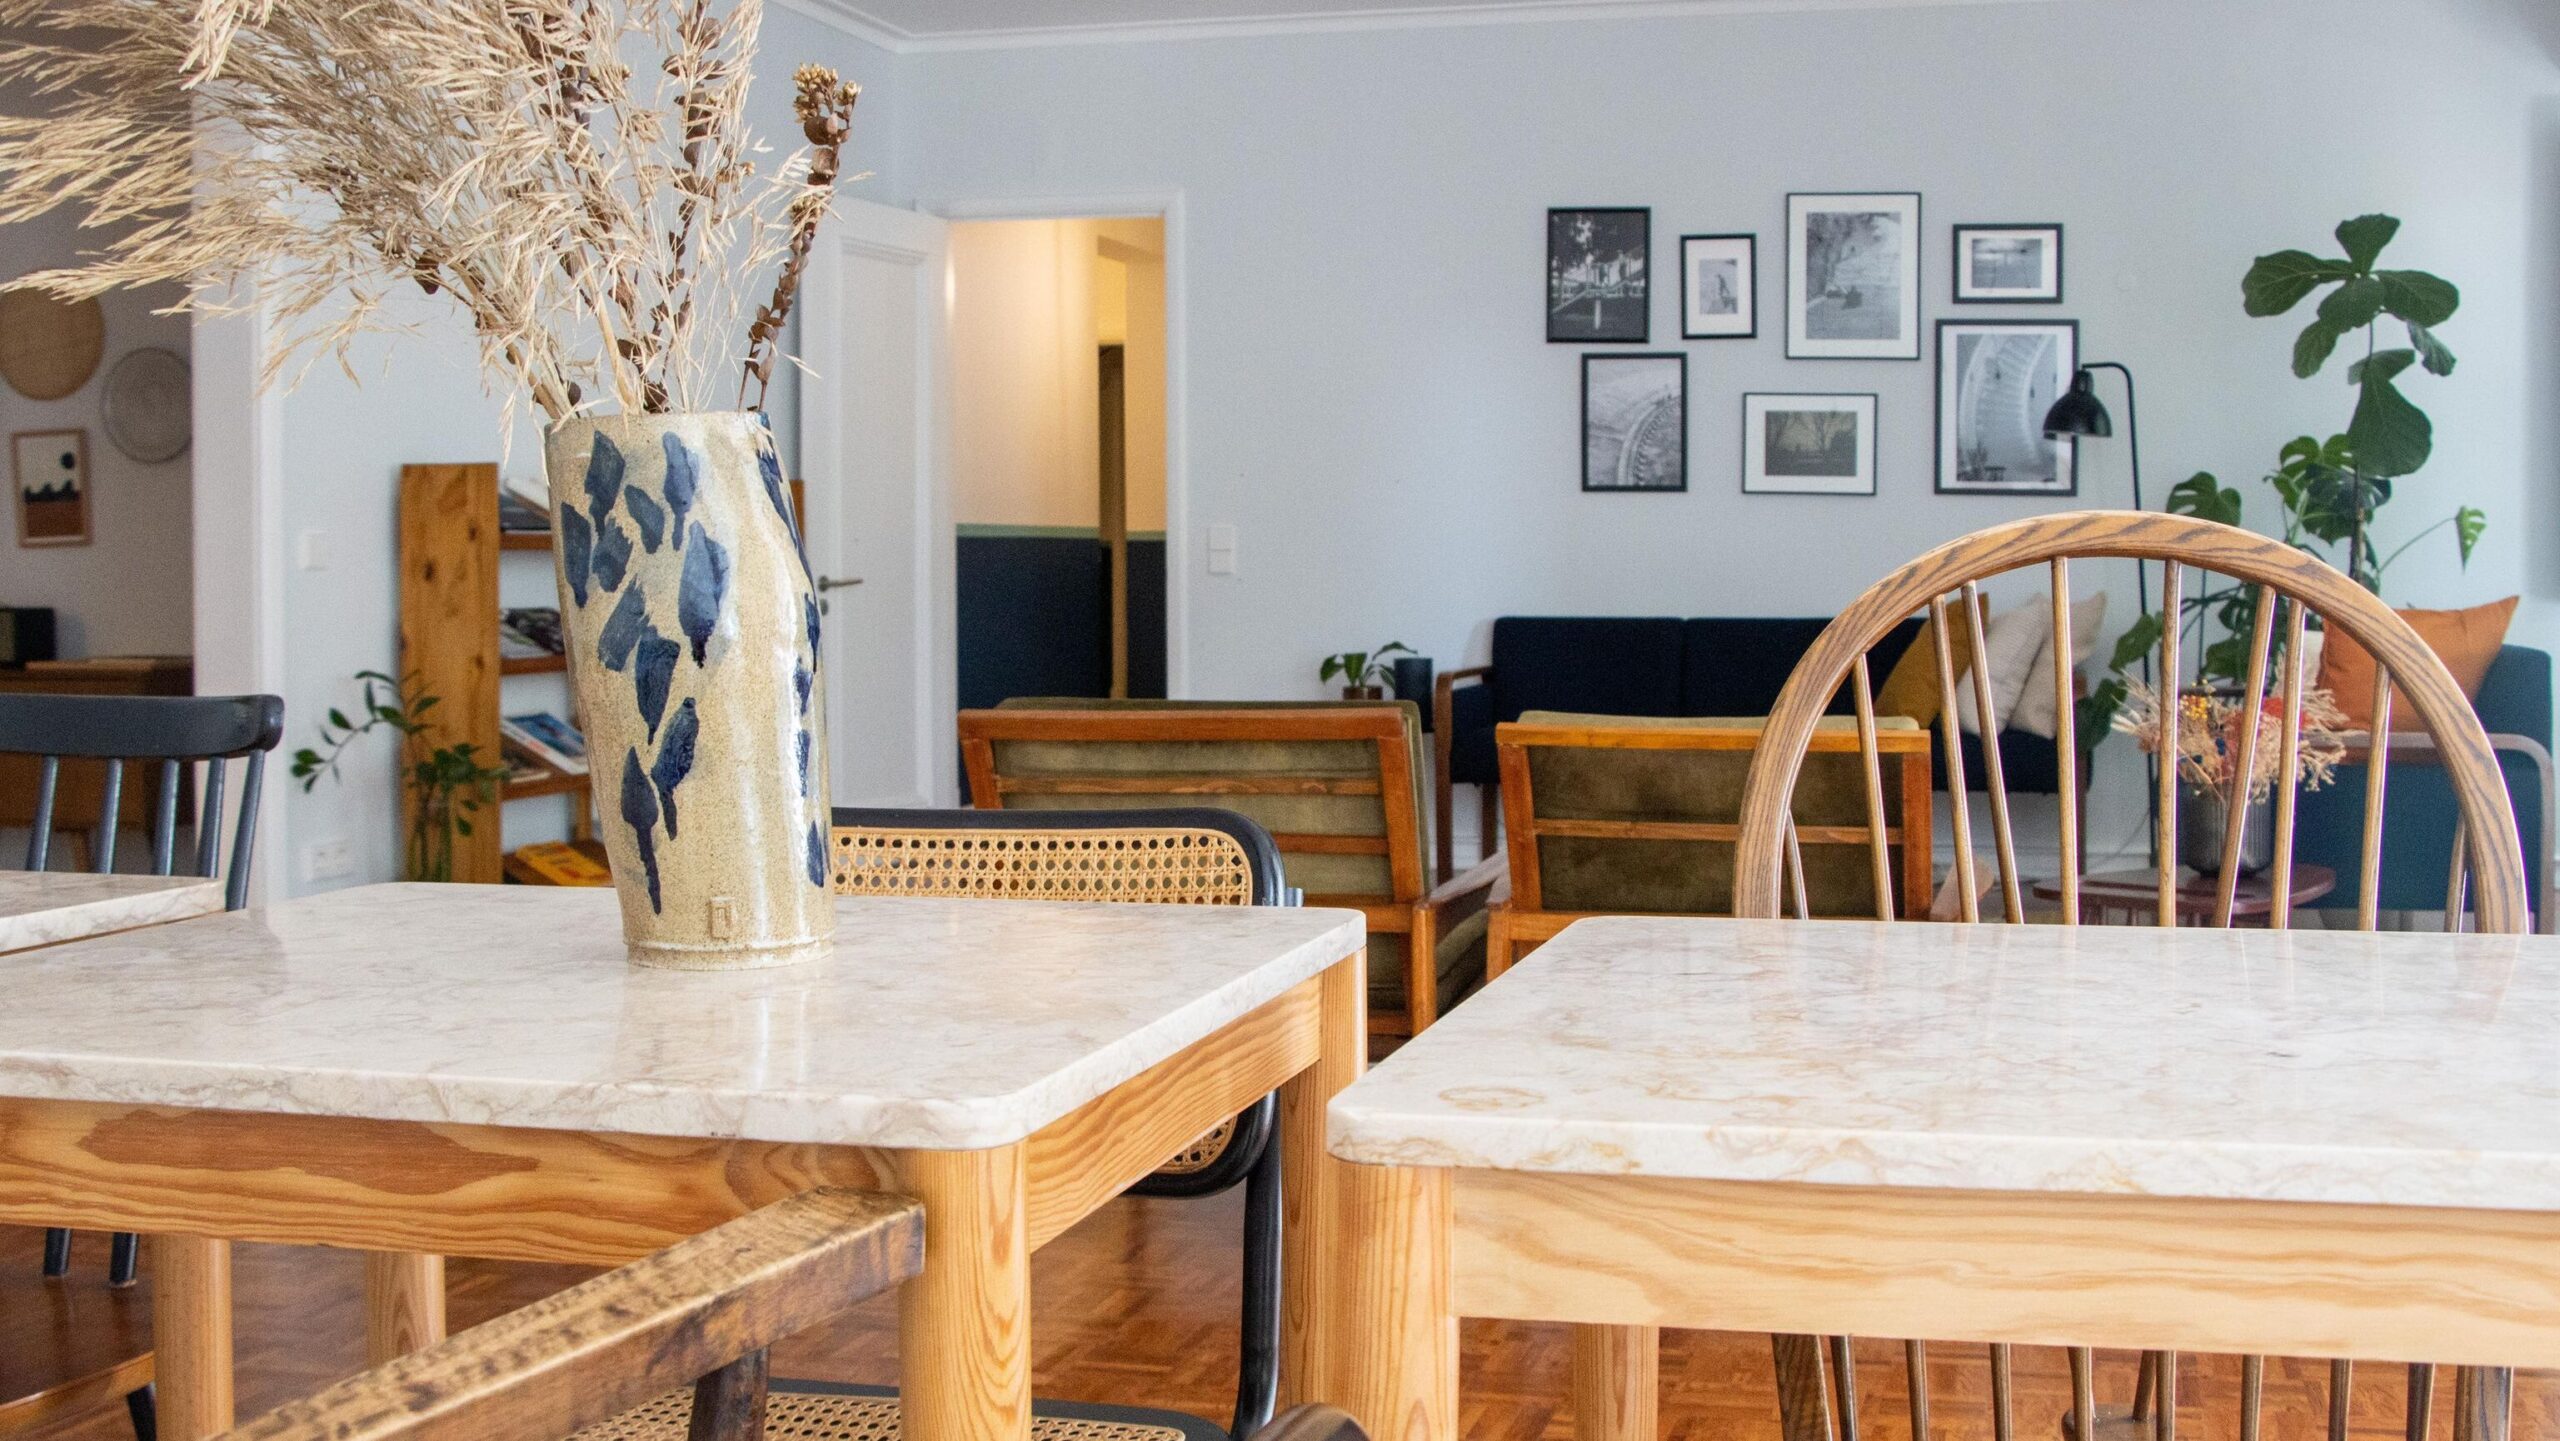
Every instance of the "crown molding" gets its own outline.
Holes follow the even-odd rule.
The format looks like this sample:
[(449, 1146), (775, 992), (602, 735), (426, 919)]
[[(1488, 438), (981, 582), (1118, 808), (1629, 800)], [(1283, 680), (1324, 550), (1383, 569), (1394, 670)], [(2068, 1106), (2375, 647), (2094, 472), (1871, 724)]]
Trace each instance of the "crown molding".
[(1599, 20), (1702, 17), (1748, 14), (1889, 9), (2060, 2), (2056, 0), (1603, 0), (1599, 3), (1572, 3), (1568, 0), (1484, 0), (1452, 6), (1382, 5), (1356, 11), (1032, 27), (922, 35), (883, 22), (862, 9), (858, 0), (773, 0), (776, 4), (895, 53), (924, 53), (1090, 44), (1129, 44), (1167, 41)]

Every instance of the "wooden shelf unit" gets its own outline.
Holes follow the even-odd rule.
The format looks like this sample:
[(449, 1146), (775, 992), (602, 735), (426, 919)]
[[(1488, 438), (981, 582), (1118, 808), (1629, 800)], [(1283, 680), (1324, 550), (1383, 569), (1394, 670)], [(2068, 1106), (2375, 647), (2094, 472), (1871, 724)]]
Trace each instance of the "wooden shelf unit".
[[(504, 552), (549, 552), (548, 533), (501, 532), (498, 523), (499, 478), (494, 463), (404, 465), (399, 493), (400, 589), (400, 672), (418, 675), (426, 691), (441, 698), (430, 733), (413, 741), (403, 762), (412, 762), (433, 745), (469, 742), (484, 757), (500, 756), (501, 676), (566, 672), (559, 656), (507, 660), (499, 657), (500, 573)], [(570, 830), (572, 840), (588, 840), (587, 777), (556, 773), (502, 784), (497, 813), (454, 840), (454, 881), (495, 884), (505, 878), (505, 810), (508, 803), (548, 796), (578, 796)], [(403, 827), (411, 801), (403, 788)]]

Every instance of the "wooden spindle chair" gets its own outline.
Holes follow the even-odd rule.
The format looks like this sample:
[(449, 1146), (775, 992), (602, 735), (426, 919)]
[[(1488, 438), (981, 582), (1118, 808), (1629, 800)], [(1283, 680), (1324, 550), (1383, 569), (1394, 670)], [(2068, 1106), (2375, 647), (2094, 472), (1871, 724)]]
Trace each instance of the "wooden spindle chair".
[[(1289, 905), (1298, 901), (1283, 880), (1280, 852), (1268, 830), (1242, 815), (1212, 808), (1182, 807), (1146, 810), (1030, 811), (836, 808), (829, 873), (835, 892), (852, 895), (1212, 905)], [(1220, 1194), (1240, 1184), (1246, 1193), (1238, 1383), (1229, 1435), (1242, 1439), (1271, 1418), (1277, 1399), (1281, 1290), (1280, 1150), (1276, 1142), (1277, 1096), (1268, 1094), (1246, 1111), (1199, 1137), (1130, 1189), (1130, 1194), (1188, 1199)], [(849, 1399), (838, 1402), (846, 1436), (871, 1435), (881, 1403)]]
[[(2225, 813), (2244, 816), (2273, 665), (2277, 667), (2282, 727), (2273, 782), (2272, 928), (2288, 928), (2307, 620), (2314, 613), (2376, 657), (2357, 928), (2375, 930), (2384, 792), (2394, 699), (2402, 697), (2430, 737), (2455, 790), (2462, 821), (2449, 863), (2446, 928), (2459, 930), (2467, 913), (2481, 932), (2523, 934), (2532, 927), (2516, 820), (2491, 746), (2467, 699), (2428, 645), (2376, 597), (2306, 552), (2244, 530), (2189, 518), (2136, 512), (2079, 512), (2045, 516), (1983, 530), (1933, 549), (1872, 586), (1822, 633), (1782, 690), (1745, 784), (1735, 912), (1750, 919), (1802, 913), (1801, 865), (1789, 822), (1790, 800), (1815, 724), (1845, 678), (1853, 690), (1874, 835), (1885, 823), (1866, 648), (1913, 613), (1933, 616), (1954, 837), (1954, 889), (1963, 922), (1981, 922), (1984, 894), (1996, 891), (2000, 920), (2026, 921), (2012, 818), (1996, 747), (1983, 747), (1994, 874), (1985, 886), (1972, 849), (1968, 781), (1957, 749), (1957, 695), (1947, 626), (1967, 624), (1975, 657), (1984, 655), (1979, 586), (1995, 575), (2042, 570), (2051, 590), (2059, 758), (2060, 925), (2078, 924), (2080, 866), (2071, 612), (2072, 560), (2130, 559), (2162, 566), (2160, 614), (2175, 619), (2193, 570), (2255, 587), (2253, 631)], [(1790, 1441), (1857, 1441), (1856, 1382), (1849, 1338), (1774, 1337), (1784, 1436)], [(2185, 661), (2179, 626), (2165, 626), (2157, 658), (2163, 704), (2157, 737), (2157, 925), (2178, 925), (2176, 699)], [(2456, 1441), (2504, 1441), (2510, 1373), (2464, 1367), (2456, 1373)], [(2176, 1357), (2146, 1355), (2134, 1412), (2149, 1408), (2156, 1441), (2175, 1441)], [(2071, 1350), (2072, 1427), (2086, 1441), (2096, 1426), (2092, 1351)], [(2224, 826), (2214, 924), (2230, 925), (2245, 827)], [(1990, 1347), (1994, 1437), (2011, 1441), (2011, 1349)], [(2242, 1361), (2240, 1441), (2258, 1441), (2263, 1358)], [(1924, 1343), (1905, 1342), (1915, 1432), (1925, 1437), (1929, 1404)], [(2433, 1368), (2410, 1366), (2408, 1436), (2423, 1438), (2433, 1393)], [(2351, 1373), (2349, 1362), (2332, 1361), (2329, 1438), (2344, 1441)], [(1984, 736), (1999, 732), (1989, 684), (1975, 665), (1969, 697)], [(1891, 919), (1889, 858), (1880, 842), (1872, 850), (1879, 918)]]

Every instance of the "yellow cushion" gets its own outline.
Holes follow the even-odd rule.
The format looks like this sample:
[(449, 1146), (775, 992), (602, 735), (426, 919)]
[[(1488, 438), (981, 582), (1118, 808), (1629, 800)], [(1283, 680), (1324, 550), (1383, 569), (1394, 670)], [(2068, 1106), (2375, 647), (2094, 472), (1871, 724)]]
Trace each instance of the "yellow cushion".
[[(2512, 597), (2463, 610), (2403, 610), (2397, 612), (2443, 661), (2467, 700), (2474, 699), (2499, 651), (2519, 601)], [(2339, 628), (2325, 630), (2321, 651), (2318, 685), (2328, 691), (2352, 728), (2369, 729), (2375, 666), (2372, 654)], [(2413, 708), (2394, 704), (2391, 727), (2394, 731), (2424, 729)]]

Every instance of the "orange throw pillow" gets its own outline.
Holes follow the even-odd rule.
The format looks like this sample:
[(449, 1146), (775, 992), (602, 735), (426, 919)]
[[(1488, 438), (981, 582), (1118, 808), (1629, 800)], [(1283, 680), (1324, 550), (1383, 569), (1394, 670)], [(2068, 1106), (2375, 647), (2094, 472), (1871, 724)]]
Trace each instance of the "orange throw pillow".
[[(2474, 699), (2501, 646), (2519, 600), (2515, 596), (2463, 610), (2405, 610), (2397, 612), (2443, 661), (2466, 699)], [(2329, 691), (2352, 728), (2369, 729), (2375, 668), (2371, 653), (2340, 630), (2330, 629), (2322, 645), (2317, 684)], [(2415, 713), (2394, 699), (2391, 730), (2423, 730)]]

